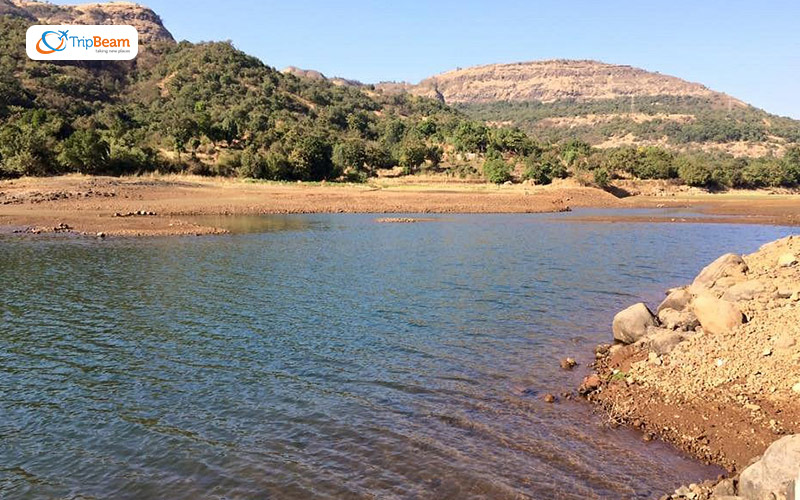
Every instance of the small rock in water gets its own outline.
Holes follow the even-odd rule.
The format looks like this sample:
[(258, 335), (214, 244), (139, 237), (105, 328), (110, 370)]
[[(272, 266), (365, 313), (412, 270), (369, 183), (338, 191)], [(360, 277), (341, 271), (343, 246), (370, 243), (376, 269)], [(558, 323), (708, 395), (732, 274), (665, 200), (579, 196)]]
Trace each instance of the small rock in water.
[(106, 233), (102, 232), (98, 232), (96, 235), (98, 239), (99, 238), (102, 239), (106, 237)]
[(555, 400), (555, 396), (549, 393), (546, 393), (543, 398), (546, 403), (554, 403), (556, 399)]
[(577, 364), (575, 360), (569, 357), (565, 358), (564, 358), (560, 361), (560, 365), (562, 369), (569, 370), (576, 366), (576, 364)]
[(585, 377), (579, 388), (579, 393), (584, 395), (592, 392), (600, 388), (601, 382), (600, 377), (596, 374), (592, 374)]

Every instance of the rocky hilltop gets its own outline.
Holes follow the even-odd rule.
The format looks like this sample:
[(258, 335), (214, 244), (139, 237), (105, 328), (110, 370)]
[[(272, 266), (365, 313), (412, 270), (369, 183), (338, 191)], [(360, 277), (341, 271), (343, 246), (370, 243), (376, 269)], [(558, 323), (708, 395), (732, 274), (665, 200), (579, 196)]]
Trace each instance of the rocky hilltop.
[[(641, 429), (647, 438), (658, 436), (701, 458), (740, 473), (737, 481), (678, 490), (671, 498), (725, 498), (736, 493), (747, 499), (786, 498), (800, 472), (800, 276), (800, 237), (792, 236), (767, 244), (751, 255), (725, 254), (704, 268), (691, 284), (670, 290), (654, 313), (642, 302), (617, 313), (612, 324), (615, 346), (599, 346), (595, 373), (586, 378), (580, 391), (609, 410), (612, 419)], [(754, 462), (763, 453), (762, 460)]]
[(128, 24), (137, 28), (142, 43), (157, 41), (174, 41), (172, 35), (164, 26), (160, 18), (153, 10), (134, 3), (125, 2), (93, 3), (70, 5), (58, 5), (37, 1), (15, 0), (0, 0), (0, 15), (11, 15), (25, 18), (40, 24)]
[[(566, 99), (583, 100), (613, 99), (623, 97), (660, 96), (686, 96), (728, 100), (728, 96), (711, 90), (703, 85), (625, 65), (617, 65), (588, 60), (548, 60), (507, 64), (496, 64), (453, 70), (423, 80), (412, 89), (413, 93), (430, 97), (442, 97), (448, 103), (481, 103), (499, 101), (530, 101), (549, 102)], [(739, 105), (742, 101), (734, 100)]]

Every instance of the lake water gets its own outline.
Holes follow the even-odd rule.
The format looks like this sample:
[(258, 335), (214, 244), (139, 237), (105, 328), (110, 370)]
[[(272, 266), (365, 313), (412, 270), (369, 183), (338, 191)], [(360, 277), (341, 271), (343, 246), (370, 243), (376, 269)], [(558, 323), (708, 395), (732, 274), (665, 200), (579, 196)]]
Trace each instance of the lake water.
[(553, 215), (453, 215), (418, 224), (378, 224), (374, 215), (306, 215), (229, 219), (241, 235), (111, 240), (3, 237), (0, 242), (0, 492), (2, 498), (504, 498), (648, 498), (687, 482), (715, 476), (718, 471), (687, 459), (663, 443), (644, 443), (634, 431), (606, 428), (602, 416), (583, 401), (542, 402), (543, 393), (575, 389), (587, 368), (564, 373), (557, 360), (568, 355), (588, 364), (595, 344), (611, 340), (610, 321), (617, 310), (643, 298), (655, 305), (667, 287), (685, 283), (706, 263), (727, 251), (750, 252), (767, 241), (792, 233), (790, 228), (718, 224), (568, 223)]

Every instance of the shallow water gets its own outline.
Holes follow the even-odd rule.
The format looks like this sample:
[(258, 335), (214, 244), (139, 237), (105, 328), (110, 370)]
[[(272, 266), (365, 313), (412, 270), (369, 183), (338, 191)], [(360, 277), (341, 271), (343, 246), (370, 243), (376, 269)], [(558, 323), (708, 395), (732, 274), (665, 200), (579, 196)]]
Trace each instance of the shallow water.
[(667, 287), (685, 283), (706, 263), (726, 251), (751, 252), (764, 242), (792, 233), (790, 228), (717, 224), (666, 225), (561, 223), (552, 215), (447, 215), (432, 223), (378, 224), (374, 215), (310, 215), (230, 219), (243, 234), (208, 237), (97, 240), (2, 237), (0, 246), (0, 497), (133, 498), (648, 498), (686, 482), (715, 476), (717, 470), (692, 462), (662, 443), (643, 443), (634, 431), (608, 429), (585, 402), (543, 403), (541, 394), (575, 388), (584, 370), (561, 372), (557, 359), (569, 355), (588, 363), (593, 345), (609, 339), (613, 312), (642, 298), (654, 305)]

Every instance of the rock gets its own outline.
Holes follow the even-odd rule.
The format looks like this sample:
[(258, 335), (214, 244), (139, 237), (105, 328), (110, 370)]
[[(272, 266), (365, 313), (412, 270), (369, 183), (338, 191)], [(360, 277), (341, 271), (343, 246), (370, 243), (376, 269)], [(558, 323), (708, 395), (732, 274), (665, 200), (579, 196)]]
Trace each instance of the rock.
[(644, 348), (648, 349), (659, 356), (670, 353), (678, 344), (687, 338), (682, 334), (671, 330), (660, 328), (650, 328), (648, 336), (641, 341)]
[(555, 396), (549, 393), (546, 393), (543, 398), (546, 403), (554, 403), (555, 401)]
[(682, 330), (686, 331), (693, 330), (699, 325), (696, 315), (689, 309), (681, 311), (667, 307), (659, 311), (657, 317), (662, 326), (670, 330)]
[(722, 496), (735, 496), (736, 492), (735, 485), (733, 479), (727, 478), (729, 479), (724, 479), (715, 485), (712, 491), (713, 496), (717, 497)]
[(736, 305), (728, 301), (719, 299), (708, 293), (704, 293), (696, 297), (692, 304), (692, 309), (704, 331), (713, 334), (717, 334), (724, 333), (740, 325), (744, 322), (744, 317), (742, 313)]
[(560, 362), (561, 369), (570, 370), (577, 365), (575, 360), (569, 357), (565, 358), (563, 358)]
[(690, 292), (697, 294), (703, 290), (713, 287), (718, 280), (725, 277), (744, 277), (748, 267), (740, 255), (729, 253), (720, 257), (707, 266), (697, 275), (690, 288)]
[(691, 293), (685, 288), (679, 288), (677, 289), (673, 289), (661, 303), (658, 307), (657, 312), (659, 313), (665, 309), (672, 309), (678, 311), (683, 311), (692, 299)]
[(648, 363), (652, 365), (659, 366), (663, 363), (662, 362), (658, 354), (656, 353), (651, 351), (648, 355)]
[(796, 265), (798, 261), (797, 257), (791, 253), (787, 253), (780, 256), (777, 263), (778, 267), (790, 267)]
[(744, 300), (751, 300), (760, 294), (770, 291), (770, 287), (773, 291), (775, 287), (771, 287), (765, 282), (761, 280), (751, 280), (734, 284), (723, 294), (722, 299), (734, 302)]
[(579, 388), (579, 393), (583, 395), (588, 394), (595, 391), (600, 388), (601, 384), (600, 377), (596, 374), (590, 374), (584, 378)]
[(779, 337), (775, 344), (776, 349), (781, 350), (785, 350), (790, 349), (795, 346), (796, 342), (796, 338), (791, 337), (787, 332)]
[(796, 383), (791, 387), (792, 391), (796, 393), (800, 393), (800, 382)]
[(800, 474), (800, 433), (781, 438), (770, 445), (760, 459), (742, 471), (739, 480), (739, 494), (745, 498), (758, 500), (768, 498), (772, 495), (793, 498), (794, 481)]
[(630, 344), (636, 342), (646, 335), (648, 326), (656, 326), (656, 319), (652, 313), (644, 303), (637, 303), (616, 314), (613, 320), (612, 327), (614, 339), (624, 343)]
[(96, 237), (102, 239), (106, 237), (106, 233), (102, 232), (98, 232), (96, 235)]

